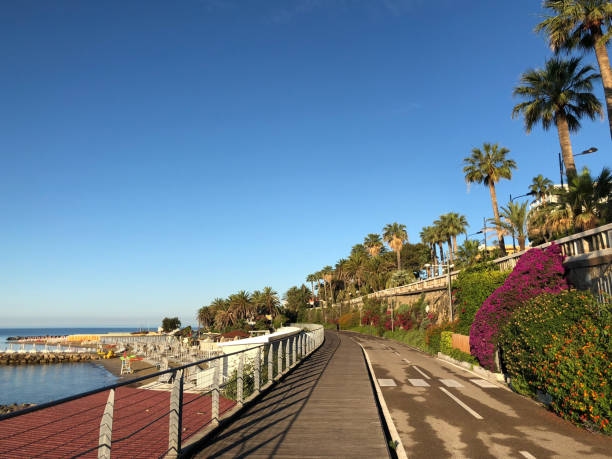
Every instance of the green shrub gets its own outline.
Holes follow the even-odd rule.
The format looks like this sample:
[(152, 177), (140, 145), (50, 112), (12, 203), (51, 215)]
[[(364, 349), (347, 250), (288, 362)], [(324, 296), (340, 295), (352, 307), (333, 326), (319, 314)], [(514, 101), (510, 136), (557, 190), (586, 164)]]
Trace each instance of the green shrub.
[(427, 345), (425, 341), (425, 331), (423, 330), (413, 329), (408, 331), (400, 329), (393, 331), (385, 331), (383, 335), (384, 338), (391, 339), (408, 345), (417, 348), (426, 352), (431, 353), (431, 349)]
[(470, 329), (476, 313), (483, 303), (496, 289), (502, 285), (510, 272), (501, 272), (493, 267), (485, 265), (472, 268), (461, 272), (453, 284), (454, 298), (454, 305), (458, 318), (457, 333), (469, 335)]
[(441, 351), (445, 354), (457, 360), (464, 361), (472, 364), (476, 366), (480, 366), (476, 358), (470, 354), (466, 353), (455, 348), (451, 348), (448, 353)]
[(444, 353), (445, 354), (450, 355), (451, 350), (453, 349), (452, 344), (452, 338), (453, 332), (451, 331), (442, 331), (440, 337), (440, 352)]
[(456, 328), (457, 324), (456, 322), (451, 323), (447, 323), (449, 322), (438, 325), (434, 325), (427, 329), (426, 334), (426, 343), (430, 349), (432, 353), (436, 354), (441, 351), (441, 336), (442, 332), (447, 331), (454, 332)]
[(551, 409), (563, 417), (573, 422), (608, 433), (612, 432), (610, 425), (612, 414), (610, 383), (612, 372), (610, 337), (610, 324), (612, 317), (610, 304), (599, 306), (591, 294), (584, 292), (566, 292), (556, 294), (542, 294), (528, 301), (511, 315), (510, 320), (503, 329), (500, 339), (504, 364), (512, 379), (512, 386), (519, 391), (534, 396), (540, 391), (548, 394), (552, 398)]

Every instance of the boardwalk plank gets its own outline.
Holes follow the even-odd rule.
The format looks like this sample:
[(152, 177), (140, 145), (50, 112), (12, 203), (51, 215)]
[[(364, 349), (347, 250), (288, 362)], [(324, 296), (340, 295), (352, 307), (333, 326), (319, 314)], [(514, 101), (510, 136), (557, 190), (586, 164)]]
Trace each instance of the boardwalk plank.
[(324, 345), (257, 403), (245, 411), (241, 417), (223, 429), (209, 445), (196, 454), (197, 458), (220, 457), (280, 457), (285, 458), (304, 457), (388, 457), (386, 443), (362, 353), (358, 345), (346, 336), (327, 331)]

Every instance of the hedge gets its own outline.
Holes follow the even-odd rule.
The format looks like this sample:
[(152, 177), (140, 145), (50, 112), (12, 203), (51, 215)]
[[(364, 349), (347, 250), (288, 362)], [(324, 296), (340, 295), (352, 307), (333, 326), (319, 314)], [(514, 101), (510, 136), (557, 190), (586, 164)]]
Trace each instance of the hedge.
[(512, 380), (512, 387), (522, 393), (534, 396), (540, 391), (552, 397), (551, 409), (563, 417), (575, 423), (584, 425), (591, 429), (611, 433), (610, 423), (612, 419), (612, 398), (610, 388), (612, 369), (610, 339), (610, 325), (612, 316), (610, 304), (599, 306), (591, 294), (579, 291), (554, 294), (543, 294), (532, 299), (515, 311), (500, 335), (500, 342), (504, 364)]
[(502, 285), (510, 272), (502, 272), (494, 267), (488, 270), (468, 270), (460, 272), (456, 280), (453, 284), (454, 301), (454, 305), (458, 318), (457, 333), (468, 335), (476, 313), (485, 301), (496, 289)]
[(508, 321), (513, 311), (526, 301), (542, 293), (557, 293), (569, 288), (564, 276), (563, 258), (559, 246), (553, 244), (544, 250), (533, 248), (522, 255), (514, 269), (502, 286), (496, 289), (477, 312), (470, 331), (470, 353), (476, 357), (482, 366), (495, 372), (494, 356), (497, 346), (498, 338), (502, 328)]

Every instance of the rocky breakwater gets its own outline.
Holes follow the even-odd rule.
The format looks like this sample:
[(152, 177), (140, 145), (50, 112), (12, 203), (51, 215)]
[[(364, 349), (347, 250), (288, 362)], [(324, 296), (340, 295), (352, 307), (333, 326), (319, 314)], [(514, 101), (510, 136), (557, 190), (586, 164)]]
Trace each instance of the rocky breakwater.
[(22, 404), (0, 405), (0, 415), (8, 414), (12, 412), (19, 411), (32, 406), (36, 406), (33, 404), (25, 403), (23, 404)]
[(93, 353), (54, 353), (50, 352), (48, 353), (0, 353), (0, 365), (20, 365), (43, 364), (63, 363), (84, 362), (99, 360), (102, 357)]

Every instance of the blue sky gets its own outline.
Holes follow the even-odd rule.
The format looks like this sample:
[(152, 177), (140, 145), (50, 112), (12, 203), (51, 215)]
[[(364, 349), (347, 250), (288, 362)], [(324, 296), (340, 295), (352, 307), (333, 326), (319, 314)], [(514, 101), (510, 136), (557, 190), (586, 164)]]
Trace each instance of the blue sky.
[[(0, 213), (0, 317), (3, 326), (158, 325), (165, 315), (176, 315), (190, 323), (198, 307), (217, 297), (270, 285), (281, 293), (324, 265), (333, 264), (367, 235), (394, 221), (406, 224), (411, 241), (417, 241), (420, 229), (446, 211), (465, 213), (474, 232), (492, 212), (488, 191), (483, 187), (466, 188), (460, 163), (473, 147), (490, 140), (509, 148), (519, 167), (512, 181), (498, 184), (500, 204), (506, 204), (508, 194), (523, 194), (532, 177), (540, 173), (558, 181), (556, 131), (524, 133), (521, 120), (511, 120), (512, 90), (523, 70), (542, 65), (549, 52), (543, 39), (531, 32), (541, 13), (539, 3), (532, 0), (467, 2), (411, 0), (280, 0), (276, 1), (212, 0), (101, 2), (24, 0), (0, 5), (0, 55), (2, 59), (0, 119)], [(605, 121), (585, 121), (583, 129), (571, 138), (576, 152), (596, 145), (600, 152), (576, 160), (596, 170), (609, 163), (610, 141)], [(593, 54), (584, 59), (595, 64)]]

